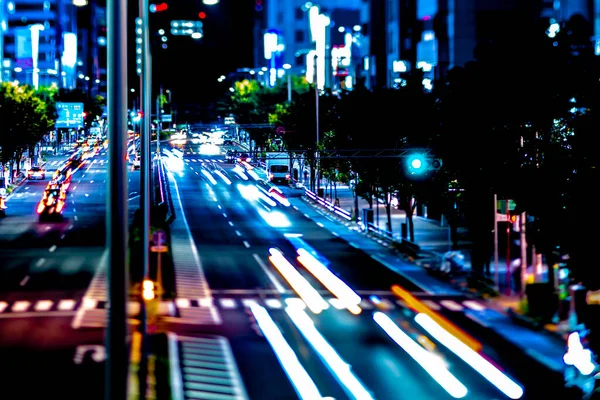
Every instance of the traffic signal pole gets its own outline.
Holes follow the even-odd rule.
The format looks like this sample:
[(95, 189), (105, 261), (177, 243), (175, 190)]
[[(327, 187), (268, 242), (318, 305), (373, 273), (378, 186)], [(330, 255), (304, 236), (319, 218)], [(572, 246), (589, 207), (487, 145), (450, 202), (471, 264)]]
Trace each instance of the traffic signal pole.
[(107, 52), (108, 85), (107, 94), (109, 174), (106, 207), (106, 223), (108, 262), (107, 270), (109, 310), (107, 314), (106, 349), (107, 355), (105, 377), (105, 400), (126, 400), (128, 396), (128, 353), (127, 298), (129, 262), (127, 255), (127, 201), (128, 187), (126, 163), (127, 101), (127, 2), (123, 0), (107, 0), (107, 31), (108, 35)]
[[(149, 250), (150, 232), (150, 222), (151, 158), (150, 144), (151, 138), (151, 70), (149, 36), (149, 0), (139, 0), (139, 16), (141, 23), (141, 33), (142, 45), (140, 83), (140, 108), (142, 112), (140, 123), (141, 164), (140, 168), (141, 188), (140, 192), (141, 232), (141, 258), (143, 270), (142, 283), (150, 279), (150, 254)], [(146, 388), (146, 375), (149, 346), (147, 334), (147, 318), (148, 312), (144, 299), (140, 297), (140, 332), (142, 336), (141, 351), (142, 355), (139, 372), (140, 396), (145, 396)]]

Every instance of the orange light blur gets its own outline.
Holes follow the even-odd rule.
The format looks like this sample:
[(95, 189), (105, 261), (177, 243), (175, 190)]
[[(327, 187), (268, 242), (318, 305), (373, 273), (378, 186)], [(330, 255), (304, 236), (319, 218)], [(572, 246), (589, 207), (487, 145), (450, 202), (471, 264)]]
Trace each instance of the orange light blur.
[(479, 353), (482, 349), (482, 344), (474, 338), (436, 312), (432, 310), (409, 292), (398, 285), (393, 285), (391, 289), (393, 293), (405, 302), (407, 306), (413, 310), (427, 315), (431, 318), (443, 328), (473, 350)]
[(37, 209), (37, 213), (39, 214), (45, 209), (45, 205), (43, 201), (39, 203)]

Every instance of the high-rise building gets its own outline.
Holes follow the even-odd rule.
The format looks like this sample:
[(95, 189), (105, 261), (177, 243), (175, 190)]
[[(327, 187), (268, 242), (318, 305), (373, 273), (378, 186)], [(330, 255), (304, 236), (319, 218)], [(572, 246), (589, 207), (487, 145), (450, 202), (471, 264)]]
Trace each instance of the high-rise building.
[(4, 11), (8, 28), (4, 31), (3, 64), (3, 78), (11, 80), (15, 80), (35, 86), (57, 83), (60, 87), (71, 88), (76, 87), (77, 32), (76, 8), (70, 0), (4, 0)]
[(370, 13), (367, 28), (370, 45), (368, 77), (369, 87), (397, 87), (403, 84), (403, 74), (415, 69), (422, 69), (424, 76), (423, 84), (428, 89), (436, 78), (444, 78), (453, 67), (462, 66), (473, 59), (476, 45), (482, 41), (494, 39), (500, 35), (507, 35), (514, 26), (515, 21), (527, 20), (532, 21), (540, 17), (548, 18), (552, 22), (559, 23), (565, 21), (575, 14), (580, 14), (593, 24), (596, 48), (596, 54), (600, 54), (600, 0), (539, 0), (527, 2), (516, 0), (370, 0)]
[(362, 33), (362, 24), (368, 13), (368, 0), (323, 0), (319, 3), (302, 0), (256, 0), (255, 49), (255, 63), (258, 70), (266, 68), (265, 83), (271, 86), (289, 70), (296, 75), (305, 75), (309, 81), (313, 81), (316, 61), (317, 81), (320, 87), (339, 88), (351, 88), (359, 77), (356, 72), (362, 70), (362, 57), (367, 54), (366, 50), (367, 46)]

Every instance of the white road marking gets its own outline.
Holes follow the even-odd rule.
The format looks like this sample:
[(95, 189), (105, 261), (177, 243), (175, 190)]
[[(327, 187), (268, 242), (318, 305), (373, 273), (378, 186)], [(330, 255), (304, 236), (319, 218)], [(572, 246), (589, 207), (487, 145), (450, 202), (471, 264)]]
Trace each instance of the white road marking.
[(269, 270), (267, 266), (259, 256), (256, 253), (252, 255), (254, 258), (273, 285), (276, 290), (280, 293), (285, 293), (286, 291), (282, 284), (280, 283), (273, 273)]
[(38, 300), (34, 306), (34, 310), (39, 311), (49, 311), (54, 303), (50, 300)]
[(49, 252), (54, 252), (57, 248), (57, 246), (56, 245), (52, 245), (49, 249)]
[(40, 258), (36, 263), (36, 267), (40, 267), (45, 263), (46, 259), (44, 258)]
[(229, 221), (228, 221), (230, 226), (234, 227), (232, 226), (234, 226), (233, 222)]
[(222, 308), (231, 309), (236, 308), (237, 306), (237, 304), (234, 299), (226, 298), (224, 298), (219, 301)]
[(16, 301), (11, 308), (12, 311), (15, 312), (23, 312), (27, 310), (31, 304), (29, 301)]
[(25, 286), (29, 280), (30, 278), (29, 276), (25, 276), (20, 283), (20, 286)]
[(58, 306), (57, 305), (58, 310), (63, 311), (70, 311), (74, 309), (76, 303), (75, 300), (69, 299), (62, 299), (64, 300), (60, 300)]
[(240, 233), (237, 229), (235, 232), (237, 236), (242, 236), (241, 231)]
[(243, 243), (246, 248), (250, 248), (251, 247), (249, 243), (247, 241), (243, 241)]

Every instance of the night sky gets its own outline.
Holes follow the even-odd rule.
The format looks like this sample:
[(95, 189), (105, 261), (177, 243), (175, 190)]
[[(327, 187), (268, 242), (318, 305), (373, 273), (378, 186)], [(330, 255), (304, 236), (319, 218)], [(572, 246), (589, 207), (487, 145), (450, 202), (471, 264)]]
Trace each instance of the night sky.
[[(168, 7), (167, 11), (150, 14), (151, 24), (154, 88), (161, 84), (164, 89), (171, 89), (174, 103), (187, 102), (210, 102), (225, 91), (217, 81), (218, 77), (243, 67), (253, 67), (253, 48), (254, 0), (220, 0), (219, 4), (212, 6), (203, 5), (201, 0), (167, 0)], [(200, 20), (198, 15), (202, 10), (207, 14), (203, 20), (204, 38), (196, 40), (188, 36), (175, 36), (170, 34), (170, 20)], [(166, 50), (160, 48), (162, 43), (157, 32), (160, 28), (164, 29), (168, 38)]]
[[(171, 90), (173, 103), (180, 105), (187, 103), (206, 104), (212, 102), (226, 92), (225, 84), (217, 82), (217, 78), (244, 67), (253, 67), (253, 32), (255, 12), (255, 0), (220, 0), (219, 4), (212, 6), (203, 5), (202, 0), (163, 0), (169, 5), (167, 10), (159, 13), (150, 13), (150, 33), (152, 61), (153, 91), (162, 88)], [(137, 1), (129, 1), (129, 60), (128, 58), (130, 88), (139, 88), (139, 78), (136, 73), (135, 36), (135, 19), (139, 14)], [(188, 36), (175, 36), (170, 33), (170, 24), (172, 20), (203, 21), (204, 38), (196, 40)], [(158, 29), (163, 29), (167, 38), (167, 49), (161, 49), (162, 43)], [(150, 0), (150, 4), (161, 4), (162, 0)], [(206, 17), (201, 20), (198, 14), (205, 11)]]

